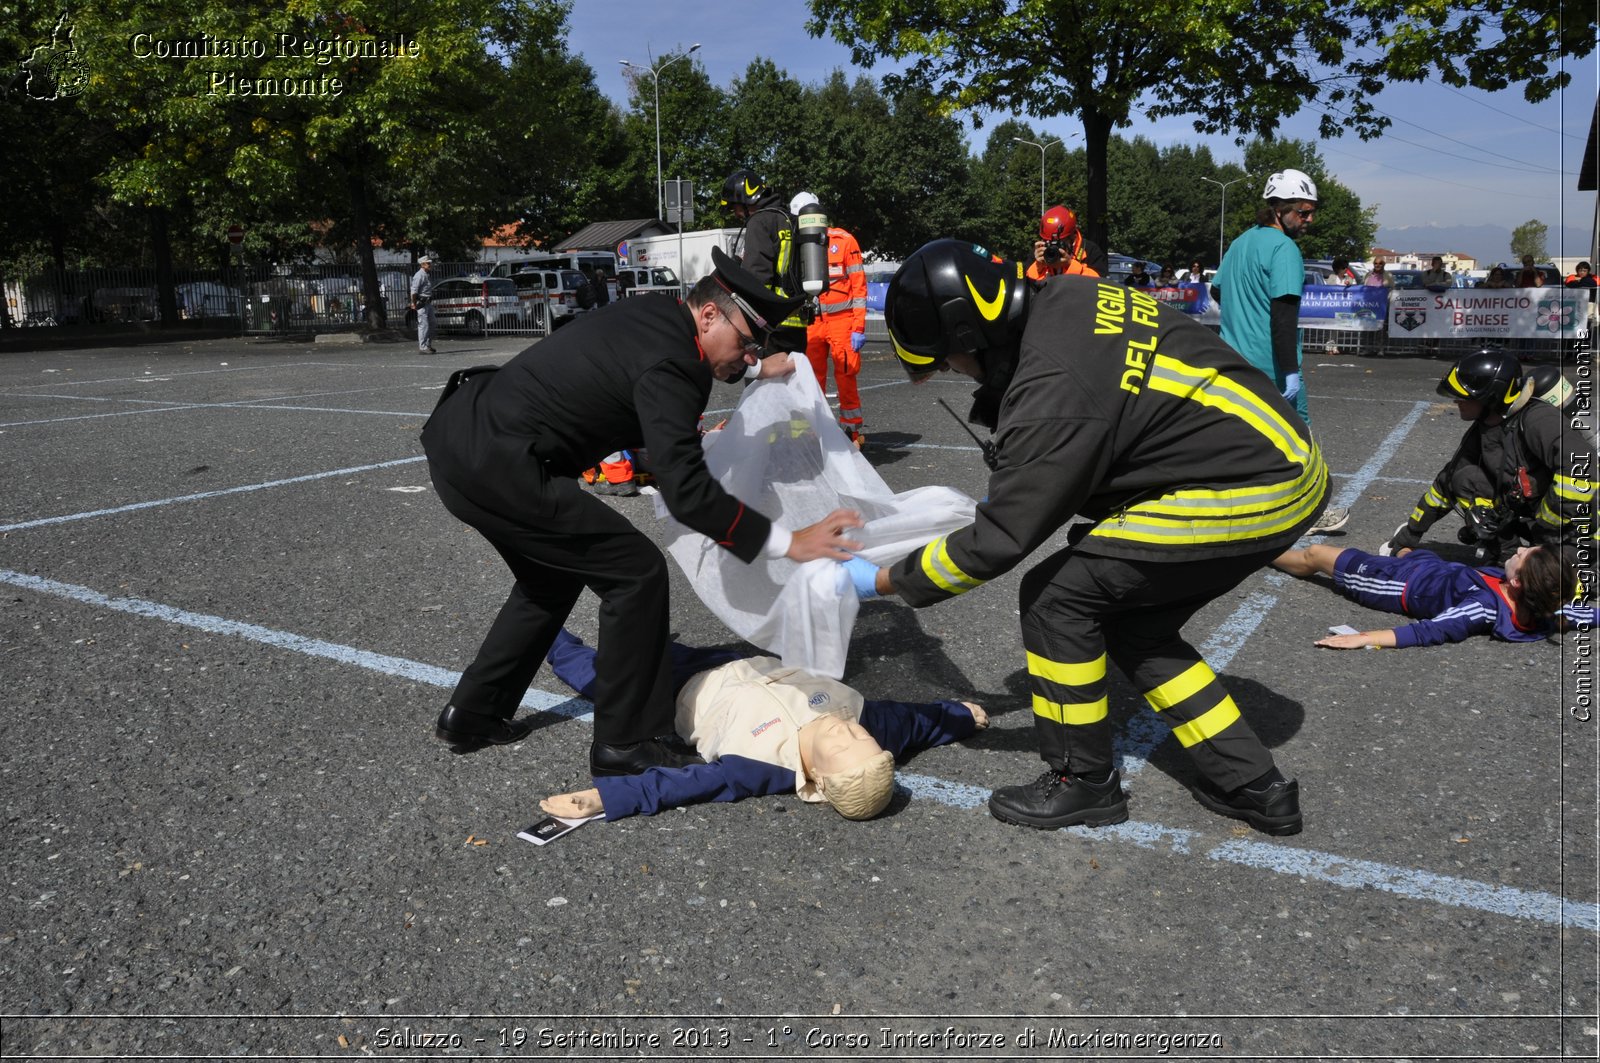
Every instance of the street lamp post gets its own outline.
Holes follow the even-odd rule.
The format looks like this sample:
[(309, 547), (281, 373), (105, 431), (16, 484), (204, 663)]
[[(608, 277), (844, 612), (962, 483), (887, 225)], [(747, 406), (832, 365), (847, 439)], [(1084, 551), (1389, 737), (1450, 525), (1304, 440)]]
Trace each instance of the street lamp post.
[(1253, 174), (1247, 173), (1224, 183), (1201, 175), (1200, 179), (1219, 186), (1221, 190), (1221, 210), (1219, 216), (1219, 241), (1218, 266), (1220, 266), (1224, 248), (1224, 240), (1226, 205), (1226, 193), (1229, 185), (1249, 178)]
[(1039, 213), (1042, 219), (1045, 210), (1045, 152), (1047, 147), (1061, 144), (1063, 140), (1057, 139), (1041, 143), (1018, 137), (1012, 137), (1014, 142), (1032, 145), (1040, 150), (1041, 154), (1040, 203)]
[(695, 43), (684, 53), (653, 67), (641, 68), (624, 59), (619, 61), (622, 66), (642, 73), (648, 73), (652, 78), (654, 93), (657, 173), (657, 217), (662, 218), (665, 212), (664, 207), (662, 168), (659, 81), (660, 73), (674, 62), (684, 59), (701, 47), (701, 43)]

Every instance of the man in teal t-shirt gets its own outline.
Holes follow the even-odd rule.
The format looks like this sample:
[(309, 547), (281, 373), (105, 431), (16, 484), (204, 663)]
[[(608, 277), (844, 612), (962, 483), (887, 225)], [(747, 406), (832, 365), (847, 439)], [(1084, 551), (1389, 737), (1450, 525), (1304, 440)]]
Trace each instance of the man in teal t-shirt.
[[(1318, 191), (1310, 176), (1298, 170), (1290, 169), (1271, 174), (1264, 189), (1265, 206), (1258, 215), (1257, 225), (1237, 238), (1229, 247), (1212, 282), (1211, 293), (1221, 308), (1221, 338), (1274, 382), (1308, 426), (1310, 421), (1307, 397), (1301, 376), (1302, 354), (1299, 327), (1299, 308), (1304, 280), (1304, 261), (1295, 240), (1307, 229), (1317, 209)], [(1329, 508), (1310, 531), (1312, 535), (1337, 530), (1348, 520), (1347, 510)]]

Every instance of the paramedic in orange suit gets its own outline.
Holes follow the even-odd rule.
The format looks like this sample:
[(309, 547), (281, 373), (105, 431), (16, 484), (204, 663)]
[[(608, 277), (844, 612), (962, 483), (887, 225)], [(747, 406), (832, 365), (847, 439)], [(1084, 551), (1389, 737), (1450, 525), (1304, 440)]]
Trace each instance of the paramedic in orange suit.
[(861, 251), (855, 237), (845, 229), (831, 226), (828, 231), (828, 288), (820, 295), (818, 317), (808, 326), (806, 352), (821, 389), (826, 393), (828, 362), (832, 361), (838, 396), (840, 425), (858, 446), (862, 439), (863, 419), (857, 381), (860, 365), (860, 351), (866, 340), (866, 310), (867, 288)]

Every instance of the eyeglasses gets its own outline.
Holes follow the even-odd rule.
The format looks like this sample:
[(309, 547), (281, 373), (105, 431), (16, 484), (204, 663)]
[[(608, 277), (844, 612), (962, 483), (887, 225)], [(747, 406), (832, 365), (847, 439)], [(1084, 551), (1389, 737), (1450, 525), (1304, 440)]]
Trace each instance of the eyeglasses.
[(753, 335), (747, 336), (737, 327), (731, 315), (725, 315), (725, 319), (738, 337), (742, 354), (753, 355), (759, 359), (765, 352), (766, 343), (770, 341), (770, 330), (765, 330), (765, 335), (759, 340)]
[(1315, 215), (1317, 208), (1313, 207), (1308, 209), (1290, 208), (1290, 212), (1296, 214), (1303, 220), (1309, 220)]

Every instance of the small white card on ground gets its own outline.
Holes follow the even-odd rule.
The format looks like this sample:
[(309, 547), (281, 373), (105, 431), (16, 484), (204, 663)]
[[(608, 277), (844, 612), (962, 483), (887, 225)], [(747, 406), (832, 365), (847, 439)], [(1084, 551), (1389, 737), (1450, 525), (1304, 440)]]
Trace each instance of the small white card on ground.
[(544, 845), (575, 830), (591, 821), (603, 817), (599, 815), (583, 818), (567, 818), (547, 816), (519, 833), (518, 837), (538, 845)]

